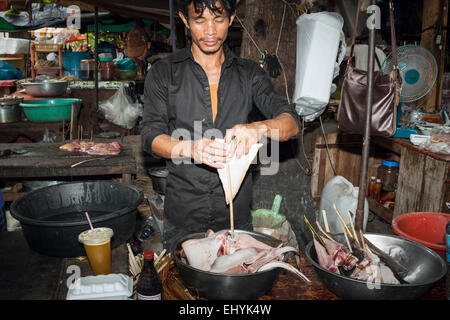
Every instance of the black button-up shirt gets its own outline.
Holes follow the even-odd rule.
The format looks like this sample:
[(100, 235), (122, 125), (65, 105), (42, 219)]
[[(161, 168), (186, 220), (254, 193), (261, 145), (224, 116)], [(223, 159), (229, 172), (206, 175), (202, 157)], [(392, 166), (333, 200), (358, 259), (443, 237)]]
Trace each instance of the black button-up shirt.
[[(222, 65), (217, 95), (218, 111), (214, 122), (212, 114), (211, 99), (207, 75), (200, 65), (196, 63), (189, 46), (155, 63), (147, 74), (144, 92), (144, 109), (141, 130), (143, 150), (155, 156), (152, 152), (152, 142), (158, 135), (165, 134), (185, 140), (196, 140), (203, 137), (216, 138), (224, 138), (227, 130), (238, 124), (248, 123), (248, 117), (254, 105), (269, 119), (284, 113), (290, 114), (297, 122), (299, 129), (301, 125), (293, 104), (288, 104), (284, 98), (275, 92), (271, 80), (264, 71), (256, 62), (235, 56), (228, 47), (224, 46), (225, 61)], [(164, 215), (174, 225), (193, 232), (203, 232), (210, 228), (215, 231), (229, 227), (229, 208), (226, 204), (224, 192), (216, 169), (202, 164), (186, 163), (177, 165), (172, 161), (166, 161), (169, 172), (166, 182)], [(252, 178), (248, 173), (233, 201), (235, 225), (237, 229), (249, 221), (252, 190)]]

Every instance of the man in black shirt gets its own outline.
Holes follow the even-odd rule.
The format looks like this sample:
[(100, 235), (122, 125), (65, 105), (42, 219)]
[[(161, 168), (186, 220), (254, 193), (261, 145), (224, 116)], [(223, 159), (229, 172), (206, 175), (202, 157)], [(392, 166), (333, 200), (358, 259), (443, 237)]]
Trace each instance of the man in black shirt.
[[(235, 16), (236, 0), (179, 0), (179, 15), (190, 32), (193, 41), (187, 48), (179, 50), (154, 64), (147, 75), (144, 92), (145, 99), (143, 119), (141, 127), (143, 150), (155, 156), (173, 160), (167, 162), (169, 173), (166, 182), (163, 241), (164, 248), (169, 249), (176, 238), (193, 232), (217, 231), (230, 228), (229, 208), (226, 204), (224, 192), (217, 172), (234, 153), (238, 158), (249, 152), (250, 146), (259, 142), (264, 136), (284, 142), (297, 134), (301, 125), (293, 104), (289, 105), (286, 100), (275, 92), (270, 79), (256, 62), (236, 57), (224, 43), (228, 30)], [(234, 224), (236, 229), (252, 230), (250, 210), (252, 189), (252, 176), (247, 174), (234, 200)], [(268, 120), (248, 123), (248, 117), (254, 104)], [(223, 143), (214, 138), (225, 138)]]

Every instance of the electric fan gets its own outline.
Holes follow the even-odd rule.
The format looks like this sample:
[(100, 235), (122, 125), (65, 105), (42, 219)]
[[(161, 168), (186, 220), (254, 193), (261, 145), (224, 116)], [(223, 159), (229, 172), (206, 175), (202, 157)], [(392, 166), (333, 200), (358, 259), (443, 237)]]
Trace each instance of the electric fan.
[[(398, 65), (401, 77), (402, 77), (402, 87), (400, 101), (403, 102), (412, 102), (418, 100), (426, 95), (433, 87), (436, 81), (438, 72), (438, 68), (436, 60), (432, 53), (424, 47), (416, 45), (406, 45), (397, 48), (398, 58)], [(381, 68), (384, 73), (388, 74), (392, 71), (393, 67), (392, 53), (390, 53), (384, 61)]]

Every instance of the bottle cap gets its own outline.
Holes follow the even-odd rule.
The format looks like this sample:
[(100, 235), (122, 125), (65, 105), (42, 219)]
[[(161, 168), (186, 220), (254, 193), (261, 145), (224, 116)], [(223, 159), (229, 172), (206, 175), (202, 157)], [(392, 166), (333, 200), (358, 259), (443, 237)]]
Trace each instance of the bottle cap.
[(381, 183), (381, 179), (376, 179), (376, 181), (377, 183)]
[(371, 180), (375, 180), (377, 178), (375, 176), (371, 176)]
[(383, 166), (392, 167), (399, 167), (399, 163), (396, 161), (387, 160), (383, 160), (382, 163)]
[(153, 259), (154, 257), (154, 252), (152, 251), (144, 251), (143, 255), (144, 259)]

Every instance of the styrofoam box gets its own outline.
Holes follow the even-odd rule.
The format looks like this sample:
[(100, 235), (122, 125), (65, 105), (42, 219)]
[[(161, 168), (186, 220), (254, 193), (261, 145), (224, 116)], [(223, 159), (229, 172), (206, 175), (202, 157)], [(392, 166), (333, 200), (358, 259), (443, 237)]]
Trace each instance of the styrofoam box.
[(78, 286), (74, 285), (69, 288), (66, 300), (127, 300), (133, 293), (133, 281), (131, 277), (123, 274), (110, 274), (108, 275), (102, 275), (82, 277), (80, 278), (80, 282)]
[(23, 39), (17, 38), (0, 38), (0, 54), (26, 54), (29, 52), (30, 40)]

